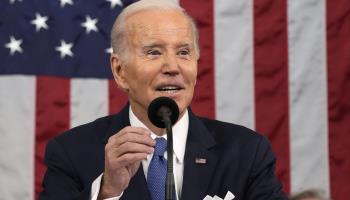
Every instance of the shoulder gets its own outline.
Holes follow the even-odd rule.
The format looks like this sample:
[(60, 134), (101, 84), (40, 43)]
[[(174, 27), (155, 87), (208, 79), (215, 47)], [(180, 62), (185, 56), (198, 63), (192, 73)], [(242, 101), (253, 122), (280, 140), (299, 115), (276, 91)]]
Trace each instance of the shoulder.
[(215, 120), (202, 117), (198, 117), (198, 118), (204, 125), (213, 136), (217, 139), (233, 139), (243, 141), (260, 140), (265, 137), (255, 131), (241, 125)]
[(58, 153), (62, 155), (67, 154), (71, 154), (71, 157), (80, 157), (83, 155), (89, 154), (91, 155), (96, 153), (98, 148), (98, 151), (103, 150), (105, 143), (105, 138), (114, 130), (111, 130), (112, 125), (114, 122), (114, 116), (107, 116), (105, 117), (99, 118), (89, 123), (82, 125), (76, 127), (66, 131), (51, 139), (48, 143), (46, 147), (46, 152), (47, 156)]
[(220, 147), (220, 149), (239, 149), (246, 153), (250, 153), (254, 154), (262, 149), (268, 150), (271, 148), (269, 142), (267, 138), (261, 134), (244, 126), (206, 118), (198, 117), (198, 118), (204, 125)]
[(104, 145), (104, 138), (108, 133), (111, 126), (113, 120), (113, 116), (106, 116), (89, 123), (73, 128), (55, 137), (48, 142), (46, 146), (45, 158), (47, 163), (50, 161), (55, 161), (55, 163), (64, 163), (68, 166), (74, 165), (75, 166), (79, 166), (83, 163), (87, 163), (88, 160), (99, 160), (101, 156), (99, 155), (103, 155)]
[(99, 118), (89, 123), (84, 124), (71, 129), (59, 135), (52, 140), (56, 140), (58, 142), (63, 142), (73, 144), (77, 143), (79, 144), (99, 141), (106, 142), (108, 137), (116, 133), (125, 126), (129, 124), (128, 111), (129, 113), (128, 104), (119, 112), (113, 115), (109, 115), (104, 117)]
[(105, 135), (106, 135), (110, 128), (112, 123), (113, 116), (104, 116), (106, 117), (99, 118), (89, 123), (78, 126), (66, 131), (55, 138), (53, 139), (59, 142), (66, 142), (71, 141), (69, 142), (75, 143), (77, 142), (82, 143), (83, 141), (92, 140), (102, 140)]

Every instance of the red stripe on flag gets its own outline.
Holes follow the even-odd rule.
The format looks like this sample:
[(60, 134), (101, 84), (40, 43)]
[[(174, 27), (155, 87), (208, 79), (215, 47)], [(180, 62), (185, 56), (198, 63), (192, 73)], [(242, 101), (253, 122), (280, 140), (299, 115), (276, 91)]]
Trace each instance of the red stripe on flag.
[(46, 168), (44, 161), (44, 155), (47, 142), (52, 138), (66, 130), (70, 128), (70, 115), (69, 111), (70, 105), (70, 81), (66, 79), (51, 77), (46, 77), (42, 76), (37, 78), (36, 87), (36, 125), (35, 130), (36, 134), (35, 139), (36, 144), (35, 145), (35, 199), (38, 199), (38, 195), (42, 190), (42, 181)]
[(285, 192), (288, 192), (290, 188), (290, 181), (289, 139), (289, 120), (288, 87), (288, 69), (287, 24), (287, 4), (286, 0), (282, 1), (258, 0), (254, 0), (254, 57), (255, 63), (254, 70), (255, 82), (256, 130), (267, 135), (271, 142), (275, 153), (277, 157), (277, 175), (283, 183)]
[(198, 78), (195, 92), (191, 107), (195, 113), (199, 115), (208, 117), (213, 118), (215, 117), (215, 111), (214, 68), (214, 9), (213, 0), (182, 0), (181, 3), (182, 7), (194, 18), (197, 24), (199, 30), (200, 40), (201, 56), (198, 65)]
[(349, 157), (350, 153), (350, 141), (349, 137), (350, 129), (350, 5), (348, 0), (340, 0), (336, 1), (332, 0), (327, 0), (327, 49), (328, 73), (328, 99), (329, 121), (329, 145), (330, 163), (331, 191), (333, 199), (342, 200), (349, 199), (350, 193), (350, 161)]
[(116, 83), (114, 79), (108, 81), (109, 99), (109, 114), (114, 114), (121, 110), (122, 107), (126, 105), (127, 100), (127, 96), (125, 92), (118, 88)]

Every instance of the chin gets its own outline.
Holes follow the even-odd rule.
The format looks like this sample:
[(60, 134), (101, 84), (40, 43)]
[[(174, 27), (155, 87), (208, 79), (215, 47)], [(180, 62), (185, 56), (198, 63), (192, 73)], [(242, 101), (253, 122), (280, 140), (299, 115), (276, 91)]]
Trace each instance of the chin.
[(185, 104), (182, 102), (183, 103), (179, 102), (176, 101), (177, 105), (178, 105), (180, 114), (183, 114), (185, 112), (189, 105), (187, 104)]

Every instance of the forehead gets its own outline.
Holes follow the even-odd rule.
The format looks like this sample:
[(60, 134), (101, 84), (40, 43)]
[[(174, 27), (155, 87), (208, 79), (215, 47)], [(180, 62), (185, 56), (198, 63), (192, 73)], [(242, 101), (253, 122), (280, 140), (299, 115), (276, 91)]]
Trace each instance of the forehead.
[(191, 25), (188, 19), (182, 12), (174, 10), (144, 10), (133, 14), (126, 19), (126, 23), (127, 31), (129, 38), (133, 40), (149, 40), (154, 39), (175, 40), (191, 40), (192, 43), (193, 35)]

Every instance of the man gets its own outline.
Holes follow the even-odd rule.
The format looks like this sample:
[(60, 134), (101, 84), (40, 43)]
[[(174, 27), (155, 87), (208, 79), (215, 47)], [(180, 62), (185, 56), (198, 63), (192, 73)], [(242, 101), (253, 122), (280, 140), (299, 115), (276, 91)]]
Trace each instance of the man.
[[(129, 104), (117, 115), (104, 117), (93, 122), (73, 129), (49, 142), (46, 153), (46, 161), (48, 168), (43, 183), (44, 189), (39, 199), (119, 199), (132, 200), (157, 198), (153, 193), (151, 166), (160, 143), (166, 136), (163, 129), (158, 128), (151, 123), (147, 116), (147, 109), (151, 101), (157, 97), (164, 96), (172, 98), (179, 105), (180, 116), (173, 128), (174, 146), (174, 171), (176, 199), (187, 200), (202, 200), (206, 195), (223, 197), (230, 191), (240, 200), (277, 199), (286, 199), (282, 191), (282, 187), (274, 174), (275, 159), (267, 140), (249, 129), (237, 125), (196, 117), (189, 108), (195, 88), (199, 55), (198, 38), (197, 30), (192, 20), (180, 6), (168, 0), (142, 0), (126, 8), (118, 17), (112, 29), (111, 39), (114, 52), (111, 57), (112, 72), (119, 87), (128, 94)], [(166, 152), (161, 152), (162, 160)]]

